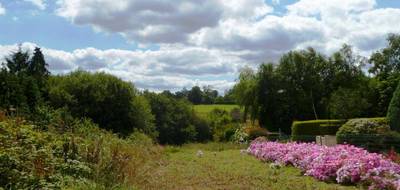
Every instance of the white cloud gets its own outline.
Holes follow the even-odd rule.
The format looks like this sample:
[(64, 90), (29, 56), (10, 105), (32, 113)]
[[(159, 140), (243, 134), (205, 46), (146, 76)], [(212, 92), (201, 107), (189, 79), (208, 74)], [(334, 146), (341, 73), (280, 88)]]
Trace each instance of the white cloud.
[(141, 88), (149, 88), (154, 90), (171, 89), (178, 89), (195, 85), (212, 84), (222, 90), (232, 85), (232, 80), (237, 72), (238, 68), (248, 65), (255, 67), (262, 62), (275, 61), (283, 54), (293, 49), (299, 49), (311, 46), (324, 53), (329, 54), (339, 49), (344, 42), (354, 46), (355, 50), (366, 56), (385, 45), (385, 39), (388, 33), (400, 33), (400, 26), (397, 18), (400, 18), (400, 8), (378, 8), (377, 1), (373, 0), (301, 0), (286, 6), (286, 12), (275, 14), (274, 9), (263, 0), (178, 0), (174, 1), (144, 0), (121, 0), (117, 3), (113, 0), (59, 0), (56, 13), (60, 16), (66, 18), (74, 24), (91, 26), (94, 30), (122, 35), (129, 41), (134, 41), (144, 48), (156, 44), (159, 50), (147, 51), (138, 50), (132, 51), (114, 49), (102, 50), (94, 48), (83, 48), (68, 52), (49, 49), (44, 49), (53, 72), (62, 73), (80, 68), (92, 71), (105, 71), (134, 82)]
[(355, 13), (369, 10), (373, 9), (376, 5), (376, 0), (328, 0), (330, 1), (322, 0), (301, 0), (293, 4), (287, 6), (289, 14), (301, 15), (306, 16), (312, 16), (320, 14), (323, 15), (331, 15), (335, 18), (345, 13), (353, 12)]
[[(187, 1), (125, 0), (116, 3), (112, 0), (59, 0), (57, 14), (79, 25), (90, 25), (97, 31), (103, 31), (121, 34), (129, 40), (136, 41), (143, 46), (154, 43), (163, 46), (170, 44), (193, 47), (229, 52), (241, 59), (246, 59), (246, 63), (257, 63), (278, 59), (281, 54), (293, 49), (304, 48), (308, 46), (313, 46), (326, 53), (330, 53), (340, 48), (344, 42), (353, 45), (364, 54), (383, 46), (385, 36), (391, 32), (400, 32), (400, 28), (396, 21), (398, 9), (376, 9), (377, 4), (375, 0), (329, 0), (301, 0), (286, 6), (288, 12), (279, 16), (273, 14), (273, 8), (266, 4), (264, 0), (207, 0), (201, 1), (193, 0)], [(179, 70), (183, 68), (173, 68)]]
[(46, 2), (45, 1), (47, 0), (23, 0), (30, 3), (31, 3), (35, 6), (41, 10), (45, 10), (47, 5), (46, 6)]
[(186, 40), (187, 35), (204, 27), (213, 27), (217, 25), (222, 13), (221, 7), (217, 1), (211, 0), (198, 1), (194, 0), (189, 1), (183, 0), (170, 1), (148, 0), (123, 0), (116, 3), (115, 0), (60, 0), (58, 3), (61, 7), (56, 11), (58, 15), (66, 18), (72, 22), (79, 25), (89, 25), (98, 30), (120, 33), (128, 39), (148, 43), (168, 43), (181, 42)]
[(0, 2), (0, 15), (2, 15), (6, 14), (6, 10), (2, 5)]
[[(71, 52), (42, 48), (46, 60), (52, 73), (57, 74), (63, 74), (80, 68), (91, 72), (102, 71), (113, 74), (126, 80), (134, 82), (141, 89), (148, 88), (151, 90), (161, 90), (165, 89), (174, 90), (178, 90), (184, 87), (191, 87), (196, 84), (201, 85), (209, 84), (222, 92), (233, 85), (233, 82), (223, 79), (218, 79), (223, 76), (233, 75), (237, 72), (237, 68), (243, 60), (237, 57), (229, 55), (222, 51), (193, 47), (180, 48), (171, 46), (155, 51), (132, 51), (115, 49), (101, 50), (94, 48), (77, 49)], [(16, 50), (17, 45), (9, 45), (7, 46), (0, 46), (0, 60), (11, 52)], [(23, 43), (21, 47), (32, 52), (36, 44), (30, 43)], [(210, 80), (206, 78), (217, 78)]]

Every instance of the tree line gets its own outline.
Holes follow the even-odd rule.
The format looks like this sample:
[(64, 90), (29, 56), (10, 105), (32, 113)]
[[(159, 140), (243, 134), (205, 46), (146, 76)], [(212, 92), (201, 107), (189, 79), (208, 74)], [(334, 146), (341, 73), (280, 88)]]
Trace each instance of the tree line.
[(10, 54), (2, 65), (0, 73), (0, 111), (5, 110), (10, 114), (26, 117), (39, 125), (46, 123), (50, 124), (54, 122), (50, 121), (55, 115), (59, 115), (62, 120), (61, 130), (73, 130), (75, 119), (90, 119), (100, 127), (118, 134), (123, 137), (127, 137), (135, 131), (143, 132), (162, 144), (182, 144), (187, 142), (196, 141), (204, 142), (213, 139), (213, 135), (216, 131), (211, 122), (196, 115), (192, 105), (197, 104), (232, 103), (232, 99), (227, 92), (224, 96), (219, 96), (217, 91), (208, 86), (202, 89), (196, 86), (189, 90), (184, 89), (175, 93), (168, 91), (157, 93), (147, 91), (139, 91), (133, 83), (124, 81), (112, 75), (104, 73), (95, 73), (79, 70), (63, 75), (51, 75), (48, 69), (48, 65), (40, 48), (35, 48), (33, 53), (20, 49)]
[(400, 35), (390, 34), (387, 39), (388, 46), (373, 53), (368, 59), (355, 54), (351, 46), (345, 45), (338, 51), (329, 56), (319, 53), (313, 48), (291, 51), (283, 55), (277, 63), (269, 63), (263, 64), (255, 71), (250, 68), (243, 68), (233, 89), (235, 100), (244, 107), (245, 117), (249, 117), (254, 121), (258, 121), (261, 126), (266, 128), (270, 131), (282, 131), (289, 134), (292, 122), (298, 120), (327, 119), (344, 119), (360, 117), (372, 117), (385, 116), (394, 91), (399, 81), (400, 65)]
[(183, 89), (174, 93), (168, 90), (165, 90), (161, 93), (167, 96), (172, 97), (179, 99), (185, 99), (195, 105), (204, 104), (235, 104), (235, 99), (234, 101), (232, 90), (230, 89), (225, 91), (223, 95), (221, 94), (210, 86), (203, 86), (202, 88), (196, 85), (197, 86), (194, 86), (190, 89), (183, 88)]

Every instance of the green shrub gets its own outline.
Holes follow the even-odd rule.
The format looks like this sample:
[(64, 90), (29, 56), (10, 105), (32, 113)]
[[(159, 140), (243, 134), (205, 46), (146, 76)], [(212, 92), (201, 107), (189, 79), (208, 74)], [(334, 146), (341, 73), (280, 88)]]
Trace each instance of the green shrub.
[(319, 135), (335, 135), (338, 130), (343, 123), (344, 125), (345, 120), (310, 120), (308, 121), (297, 121), (293, 122), (292, 127), (292, 140), (297, 141), (310, 142), (315, 141), (315, 137)]
[(388, 108), (387, 116), (391, 129), (396, 131), (400, 132), (400, 83), (399, 83), (394, 93)]
[(159, 147), (154, 145), (152, 139), (140, 132), (135, 132), (126, 139), (121, 139), (116, 135), (99, 128), (94, 123), (87, 119), (83, 119), (79, 120), (75, 119), (71, 122), (71, 130), (61, 131), (52, 123), (46, 125), (51, 126), (44, 130), (40, 127), (29, 124), (33, 122), (20, 119), (4, 119), (0, 124), (0, 188), (11, 189), (54, 189), (67, 188), (75, 189), (76, 181), (91, 184), (102, 189), (111, 189), (124, 186), (129, 187), (141, 185), (158, 166), (161, 159), (162, 153)]
[(51, 77), (49, 81), (49, 97), (51, 106), (58, 108), (67, 108), (73, 117), (79, 118), (84, 117), (91, 118), (93, 122), (97, 124), (102, 128), (127, 136), (136, 129), (140, 129), (148, 134), (152, 134), (155, 130), (153, 122), (154, 119), (147, 101), (139, 95), (138, 90), (130, 83), (124, 81), (112, 75), (101, 73), (92, 73), (81, 71), (76, 71), (67, 75)]
[(390, 130), (387, 119), (385, 118), (361, 118), (359, 119), (352, 119), (347, 122), (341, 127), (337, 133), (337, 139), (338, 143), (346, 143), (351, 144), (365, 148), (371, 151), (382, 151), (391, 149), (392, 147), (399, 150), (400, 134)]

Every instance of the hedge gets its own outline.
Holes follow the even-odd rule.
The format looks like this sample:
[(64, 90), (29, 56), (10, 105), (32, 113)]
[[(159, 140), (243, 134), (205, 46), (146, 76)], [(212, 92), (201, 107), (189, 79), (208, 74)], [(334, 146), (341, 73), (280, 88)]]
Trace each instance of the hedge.
[(397, 151), (400, 150), (400, 133), (391, 130), (389, 126), (387, 118), (361, 118), (359, 119), (352, 119), (347, 122), (341, 127), (337, 133), (337, 142), (341, 144), (345, 143), (350, 144), (368, 149), (369, 151), (378, 152), (388, 150), (392, 148), (396, 149)]
[(296, 141), (309, 142), (315, 141), (315, 137), (321, 135), (335, 135), (338, 130), (345, 122), (345, 120), (311, 120), (307, 121), (297, 121), (293, 122), (292, 127), (292, 140)]

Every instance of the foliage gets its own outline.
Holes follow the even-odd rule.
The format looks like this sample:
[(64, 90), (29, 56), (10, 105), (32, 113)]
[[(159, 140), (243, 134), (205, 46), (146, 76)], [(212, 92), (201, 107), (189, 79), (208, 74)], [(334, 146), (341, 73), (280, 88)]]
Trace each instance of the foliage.
[(310, 120), (308, 121), (294, 121), (292, 125), (292, 140), (296, 141), (300, 141), (309, 142), (315, 141), (315, 137), (319, 135), (335, 135), (336, 133), (339, 129), (345, 122), (344, 120)]
[(209, 112), (207, 119), (208, 117), (209, 124), (213, 134), (213, 139), (216, 141), (229, 141), (233, 135), (234, 134), (234, 130), (237, 128), (238, 124), (233, 122), (231, 117), (228, 111), (216, 108)]
[(388, 109), (387, 116), (389, 123), (390, 128), (395, 131), (400, 132), (400, 82), (399, 85), (397, 87), (395, 92), (394, 93)]
[(339, 88), (339, 89), (333, 92), (329, 100), (328, 108), (330, 117), (334, 118), (343, 119), (347, 119), (360, 117), (365, 116), (366, 111), (369, 106), (368, 100), (362, 96), (362, 95), (359, 91), (351, 89)]
[[(245, 115), (249, 113), (253, 121), (258, 120), (261, 126), (272, 132), (276, 132), (281, 131), (285, 133), (291, 133), (290, 127), (293, 120), (330, 119), (329, 104), (336, 112), (340, 112), (339, 108), (341, 101), (339, 101), (343, 96), (338, 89), (357, 89), (357, 91), (363, 92), (363, 88), (368, 82), (362, 70), (364, 59), (354, 54), (350, 46), (344, 45), (343, 48), (329, 57), (323, 55), (310, 48), (298, 51), (291, 51), (283, 55), (280, 59), (278, 64), (262, 64), (256, 73), (249, 69), (242, 70), (237, 83), (233, 89), (238, 104), (244, 106), (245, 110)], [(351, 101), (356, 98), (360, 99), (361, 93), (357, 93), (353, 95), (345, 97), (346, 101)], [(332, 96), (333, 103), (329, 101)], [(368, 110), (363, 107), (362, 111)], [(366, 107), (367, 105), (357, 105)], [(336, 95), (332, 95), (336, 91)]]
[(232, 91), (230, 90), (225, 91), (224, 95), (219, 95), (218, 91), (212, 88), (212, 86), (206, 85), (201, 88), (198, 86), (193, 86), (189, 91), (185, 88), (180, 91), (173, 93), (167, 90), (162, 92), (163, 94), (180, 99), (186, 99), (191, 102), (191, 103), (196, 105), (201, 104), (211, 105), (214, 104), (234, 104), (234, 101), (232, 95)]
[(245, 130), (243, 126), (238, 127), (235, 131), (235, 132), (232, 137), (232, 141), (235, 143), (247, 143), (248, 141), (248, 136), (249, 136), (247, 132)]
[(137, 91), (132, 84), (123, 81), (114, 76), (103, 73), (98, 73), (92, 74), (88, 72), (81, 71), (77, 71), (66, 75), (53, 77), (49, 80), (50, 86), (49, 96), (51, 105), (57, 108), (66, 107), (75, 118), (86, 117), (90, 118), (102, 128), (118, 133), (125, 136), (129, 135), (135, 129), (141, 130), (153, 136), (155, 131), (153, 123), (154, 118), (150, 113), (150, 109), (145, 99), (140, 97)]
[(101, 130), (94, 124), (88, 120), (74, 120), (72, 130), (62, 132), (51, 124), (45, 128), (49, 130), (42, 130), (28, 121), (15, 118), (16, 119), (6, 119), (0, 123), (0, 167), (0, 187), (8, 189), (58, 189), (73, 186), (84, 181), (91, 183), (98, 184), (96, 186), (108, 189), (127, 184), (134, 186), (143, 182), (155, 167), (161, 157), (161, 151), (152, 143), (151, 139), (143, 134), (136, 132), (127, 140), (123, 140), (108, 132)]
[(245, 122), (249, 113), (252, 120), (254, 121), (258, 115), (257, 116), (258, 109), (257, 111), (256, 100), (257, 100), (256, 93), (256, 76), (254, 72), (251, 68), (246, 67), (241, 70), (238, 81), (233, 88), (233, 96), (237, 103), (242, 107), (244, 107), (243, 120)]
[(205, 142), (209, 141), (213, 139), (213, 132), (208, 121), (205, 119), (200, 117), (195, 114), (193, 116), (193, 124), (197, 133), (195, 138), (197, 142)]
[(201, 87), (195, 86), (189, 91), (188, 96), (188, 100), (194, 104), (198, 104), (202, 103), (203, 93), (200, 88)]
[(3, 66), (0, 70), (0, 107), (8, 109), (10, 108), (17, 109), (19, 113), (27, 113), (35, 111), (36, 106), (43, 104), (47, 97), (47, 79), (49, 72), (47, 69), (47, 64), (44, 59), (40, 48), (36, 48), (31, 59), (29, 52), (23, 51), (20, 47), (19, 50), (6, 57)]
[(356, 145), (367, 149), (373, 151), (380, 151), (389, 150), (393, 147), (398, 149), (400, 148), (398, 144), (400, 141), (399, 135), (391, 131), (386, 118), (364, 118), (360, 119), (352, 119), (345, 123), (339, 130), (336, 135), (338, 143), (346, 143)]
[(362, 148), (346, 145), (340, 145), (332, 147), (321, 146), (311, 143), (289, 143), (285, 144), (274, 142), (253, 142), (248, 149), (249, 153), (264, 161), (276, 162), (285, 165), (292, 165), (302, 170), (305, 175), (311, 176), (319, 180), (326, 181), (334, 181), (341, 184), (360, 184), (371, 187), (369, 189), (397, 189), (400, 185), (400, 177), (398, 174), (400, 171), (400, 165), (393, 162), (382, 155), (374, 153), (370, 153)]
[[(145, 98), (149, 101), (152, 113), (155, 117), (155, 124), (158, 134), (158, 142), (162, 144), (181, 144), (192, 141), (196, 141), (197, 132), (193, 122), (194, 119), (191, 105), (186, 101), (182, 99), (177, 99), (161, 94), (145, 92)], [(201, 127), (199, 122), (199, 131)]]
[(398, 84), (400, 77), (399, 78), (400, 70), (400, 35), (394, 34), (390, 34), (387, 39), (388, 46), (376, 52), (371, 55), (369, 61), (372, 65), (369, 70), (369, 72), (376, 76), (375, 79), (377, 84), (376, 87), (377, 100), (376, 101), (376, 107), (380, 116), (385, 116), (388, 108), (392, 98), (392, 96)]

